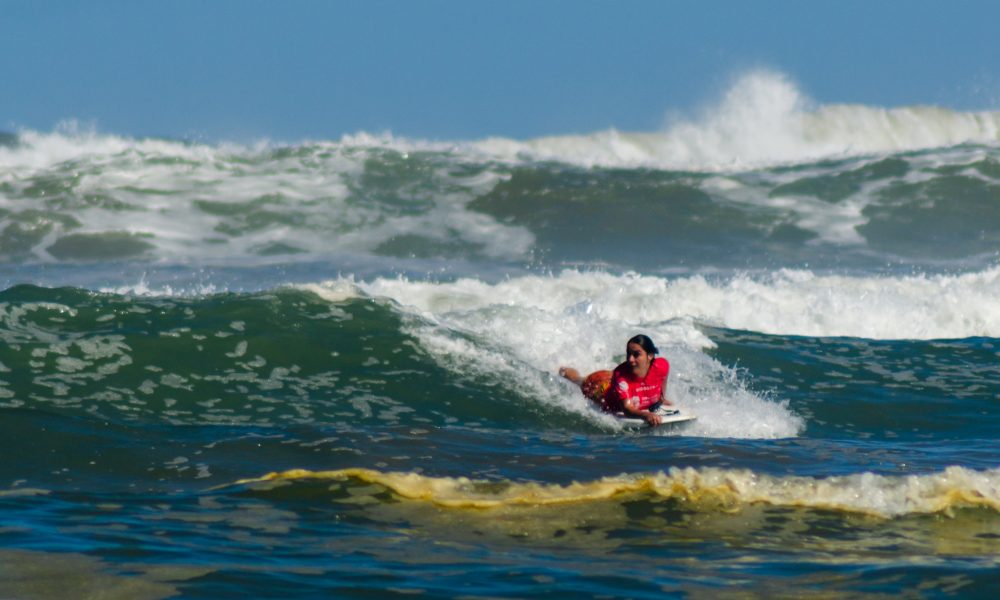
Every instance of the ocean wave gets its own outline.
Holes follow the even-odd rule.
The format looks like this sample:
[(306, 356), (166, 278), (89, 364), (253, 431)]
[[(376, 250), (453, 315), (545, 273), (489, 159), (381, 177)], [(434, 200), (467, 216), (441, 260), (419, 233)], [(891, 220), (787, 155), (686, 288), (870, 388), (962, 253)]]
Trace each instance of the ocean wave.
[(19, 132), (18, 143), (0, 149), (0, 260), (7, 262), (166, 261), (259, 264), (307, 260), (349, 252), (378, 256), (437, 257), (480, 256), (495, 259), (523, 257), (533, 242), (532, 234), (519, 227), (505, 226), (485, 214), (464, 209), (466, 204), (494, 185), (500, 176), (483, 164), (472, 169), (454, 169), (450, 155), (437, 153), (410, 160), (404, 151), (392, 151), (387, 157), (385, 145), (357, 135), (342, 142), (319, 142), (285, 146), (263, 142), (249, 146), (124, 138), (69, 126), (53, 133)]
[(509, 160), (523, 159), (566, 162), (574, 165), (702, 171), (739, 171), (865, 155), (894, 153), (966, 144), (994, 144), (1000, 141), (1000, 111), (962, 112), (934, 106), (916, 106), (889, 108), (840, 104), (816, 105), (785, 74), (769, 71), (754, 71), (740, 77), (718, 102), (703, 110), (697, 119), (676, 119), (662, 131), (630, 133), (611, 130), (584, 135), (553, 136), (521, 141), (494, 137), (473, 144), (487, 154)]
[(565, 485), (531, 482), (474, 480), (463, 477), (436, 477), (413, 472), (387, 472), (359, 468), (319, 471), (300, 469), (269, 473), (261, 477), (236, 481), (240, 486), (272, 486), (291, 481), (312, 479), (333, 481), (351, 479), (378, 485), (405, 499), (426, 502), (448, 509), (495, 509), (509, 507), (537, 507), (627, 500), (639, 495), (648, 495), (681, 501), (689, 510), (732, 511), (754, 504), (826, 510), (842, 513), (858, 513), (883, 518), (892, 518), (928, 514), (951, 514), (962, 508), (982, 508), (1000, 512), (1000, 470), (980, 471), (954, 466), (938, 472), (918, 475), (890, 476), (868, 473), (822, 478), (768, 475), (744, 469), (700, 468), (674, 468), (654, 474), (627, 474)]
[[(703, 350), (714, 345), (690, 319), (666, 317), (647, 320), (635, 308), (644, 300), (623, 298), (622, 283), (639, 281), (630, 275), (620, 279), (610, 275), (568, 272), (557, 278), (537, 277), (512, 278), (497, 284), (465, 279), (449, 283), (387, 279), (353, 283), (361, 296), (390, 299), (403, 316), (403, 332), (419, 341), (420, 347), (455, 378), (473, 381), (493, 381), (523, 397), (524, 401), (582, 416), (614, 430), (622, 425), (614, 418), (597, 412), (576, 388), (555, 375), (561, 365), (571, 365), (585, 372), (613, 367), (618, 361), (625, 341), (640, 329), (656, 338), (675, 369), (670, 381), (670, 398), (700, 417), (679, 432), (671, 430), (664, 434), (760, 439), (795, 437), (804, 430), (804, 421), (782, 401), (749, 390), (735, 371), (709, 357)], [(304, 287), (333, 302), (344, 301), (345, 281), (339, 280)]]
[(570, 135), (553, 135), (524, 139), (489, 137), (481, 139), (432, 140), (401, 136), (388, 132), (354, 132), (333, 140), (307, 139), (292, 143), (263, 139), (250, 143), (188, 141), (157, 138), (136, 138), (100, 132), (94, 127), (70, 119), (49, 133), (23, 129), (10, 138), (14, 141), (0, 145), (0, 168), (44, 169), (63, 162), (102, 157), (151, 155), (200, 162), (282, 154), (318, 151), (328, 153), (393, 151), (407, 157), (412, 154), (444, 154), (472, 162), (495, 160), (507, 162), (552, 161), (587, 167), (648, 168), (686, 171), (740, 171), (870, 155), (892, 154), (967, 144), (996, 145), (1000, 140), (1000, 110), (960, 111), (940, 106), (922, 105), (890, 107), (815, 102), (786, 74), (771, 70), (753, 70), (737, 76), (720, 98), (707, 103), (695, 115), (683, 117), (671, 112), (662, 129), (632, 133), (613, 129)]
[[(383, 273), (404, 261), (429, 262), (429, 269), (466, 262), (469, 272), (590, 265), (669, 272), (784, 266), (879, 268), (891, 263), (929, 268), (980, 267), (995, 254), (998, 240), (994, 203), (1000, 180), (992, 117), (934, 109), (904, 109), (888, 122), (907, 121), (898, 128), (925, 138), (907, 140), (889, 132), (878, 138), (902, 142), (854, 143), (853, 138), (874, 130), (870, 108), (820, 108), (788, 120), (822, 122), (814, 128), (839, 132), (840, 141), (789, 141), (789, 136), (764, 131), (746, 133), (761, 154), (748, 159), (758, 170), (707, 174), (676, 170), (726, 171), (734, 161), (722, 147), (685, 158), (657, 154), (664, 147), (707, 136), (696, 125), (675, 126), (671, 133), (640, 133), (646, 155), (622, 153), (620, 141), (632, 134), (606, 134), (520, 142), (493, 147), (492, 141), (442, 143), (358, 134), (335, 141), (240, 145), (125, 138), (71, 126), (51, 133), (19, 132), (17, 142), (0, 146), (0, 263), (8, 265), (131, 263), (242, 267), (328, 262), (381, 264)], [(759, 76), (736, 96), (796, 95), (785, 81)], [(963, 141), (983, 144), (900, 155), (901, 149)], [(718, 144), (739, 143), (733, 135), (718, 133)], [(859, 119), (858, 133), (835, 123)], [(765, 108), (782, 103), (758, 99), (753, 102)], [(787, 159), (797, 166), (771, 168)], [(608, 142), (614, 151), (601, 159)], [(832, 156), (852, 158), (823, 162)]]
[[(1000, 291), (1000, 266), (969, 273), (929, 275), (824, 275), (805, 270), (784, 269), (759, 275), (663, 277), (633, 273), (617, 274), (599, 271), (565, 270), (550, 276), (535, 275), (514, 277), (495, 283), (469, 278), (443, 282), (414, 281), (404, 278), (380, 278), (356, 284), (365, 294), (389, 298), (430, 319), (461, 319), (462, 327), (502, 338), (504, 331), (524, 331), (525, 339), (572, 340), (571, 346), (587, 349), (571, 359), (592, 364), (606, 353), (617, 354), (617, 346), (610, 348), (598, 341), (637, 329), (649, 329), (675, 344), (695, 349), (711, 347), (713, 343), (698, 328), (698, 324), (784, 335), (841, 336), (877, 339), (949, 339), (973, 337), (1000, 337), (1000, 311), (993, 300)], [(343, 282), (333, 281), (311, 289), (343, 291)], [(552, 362), (556, 357), (539, 355), (531, 357), (540, 362)]]

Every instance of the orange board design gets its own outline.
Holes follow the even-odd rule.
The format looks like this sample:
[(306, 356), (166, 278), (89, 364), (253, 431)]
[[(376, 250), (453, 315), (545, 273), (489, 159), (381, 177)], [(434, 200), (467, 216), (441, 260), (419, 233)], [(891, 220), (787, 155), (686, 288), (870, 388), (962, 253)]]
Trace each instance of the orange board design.
[(612, 376), (612, 371), (608, 370), (600, 370), (590, 374), (586, 377), (581, 385), (582, 392), (587, 397), (600, 403), (611, 384)]

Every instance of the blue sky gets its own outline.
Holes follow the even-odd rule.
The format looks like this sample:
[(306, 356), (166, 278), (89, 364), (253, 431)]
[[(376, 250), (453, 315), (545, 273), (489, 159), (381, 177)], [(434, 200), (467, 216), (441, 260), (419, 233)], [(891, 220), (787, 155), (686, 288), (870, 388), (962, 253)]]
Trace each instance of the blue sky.
[(667, 112), (691, 112), (717, 98), (737, 75), (761, 67), (785, 73), (810, 97), (821, 103), (859, 103), (883, 106), (934, 104), (963, 110), (1000, 109), (1000, 2), (899, 0), (761, 1), (428, 0), (286, 1), (230, 0), (114, 1), (0, 0), (0, 129), (52, 130), (60, 121), (74, 119), (101, 132), (233, 141), (327, 139), (361, 131), (431, 139), (470, 139), (494, 135), (521, 138), (552, 134), (587, 133), (612, 127), (632, 132), (662, 128)]

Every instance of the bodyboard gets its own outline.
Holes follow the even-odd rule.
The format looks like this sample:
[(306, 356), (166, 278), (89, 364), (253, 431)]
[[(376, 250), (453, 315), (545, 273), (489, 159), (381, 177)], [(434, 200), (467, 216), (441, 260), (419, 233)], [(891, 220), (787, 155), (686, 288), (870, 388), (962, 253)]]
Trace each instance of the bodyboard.
[[(690, 412), (673, 406), (661, 406), (654, 411), (661, 417), (661, 423), (657, 428), (678, 426), (697, 419), (697, 416)], [(617, 415), (622, 419), (623, 427), (627, 429), (639, 429), (649, 427), (643, 419), (642, 419), (621, 413)]]

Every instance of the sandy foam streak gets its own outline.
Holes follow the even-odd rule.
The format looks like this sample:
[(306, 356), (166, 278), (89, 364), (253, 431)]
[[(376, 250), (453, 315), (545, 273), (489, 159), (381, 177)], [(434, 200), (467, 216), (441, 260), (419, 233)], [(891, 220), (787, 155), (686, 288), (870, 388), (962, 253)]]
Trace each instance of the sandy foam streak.
[(313, 471), (301, 469), (270, 473), (259, 478), (237, 481), (239, 485), (268, 484), (308, 479), (329, 480), (354, 479), (379, 485), (404, 498), (456, 509), (489, 509), (513, 506), (536, 506), (597, 502), (642, 495), (650, 495), (681, 500), (699, 510), (738, 510), (742, 505), (761, 504), (830, 510), (848, 513), (861, 513), (884, 518), (937, 513), (950, 514), (958, 508), (978, 507), (1000, 511), (1000, 471), (976, 471), (960, 467), (950, 467), (940, 472), (922, 475), (888, 476), (869, 473), (822, 478), (792, 476), (780, 477), (741, 470), (710, 468), (673, 468), (664, 472), (636, 475), (626, 474), (564, 485), (529, 482), (491, 482), (460, 477), (435, 477), (412, 473), (385, 472), (358, 468), (329, 471)]

